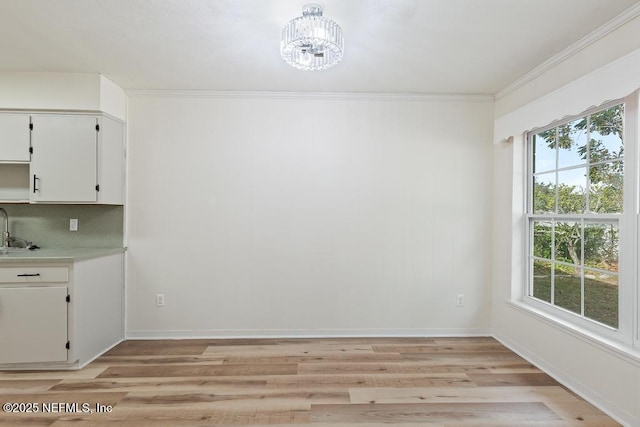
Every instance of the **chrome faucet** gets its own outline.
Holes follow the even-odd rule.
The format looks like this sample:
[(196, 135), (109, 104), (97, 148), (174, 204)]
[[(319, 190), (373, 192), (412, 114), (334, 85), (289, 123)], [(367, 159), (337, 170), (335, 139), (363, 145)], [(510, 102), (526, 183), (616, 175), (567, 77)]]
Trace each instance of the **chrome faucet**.
[(9, 226), (9, 221), (7, 213), (5, 209), (1, 208), (0, 209), (0, 216), (2, 217), (3, 221), (2, 234), (1, 239), (1, 243), (0, 248), (8, 248), (9, 246), (9, 239), (10, 235), (8, 230)]

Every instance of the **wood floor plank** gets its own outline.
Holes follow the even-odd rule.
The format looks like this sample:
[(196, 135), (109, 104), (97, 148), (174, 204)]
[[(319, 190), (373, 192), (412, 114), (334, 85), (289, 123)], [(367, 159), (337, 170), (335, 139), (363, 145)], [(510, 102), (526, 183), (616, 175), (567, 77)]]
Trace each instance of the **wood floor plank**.
[(31, 394), (44, 392), (62, 381), (58, 379), (36, 380), (38, 379), (32, 380), (27, 379), (19, 380), (0, 380), (0, 396), (9, 394), (24, 393), (31, 393)]
[(302, 363), (298, 364), (298, 373), (307, 375), (320, 374), (329, 375), (352, 374), (373, 374), (377, 373), (400, 374), (443, 373), (494, 373), (494, 369), (502, 373), (538, 373), (542, 372), (528, 364), (508, 361), (488, 362), (483, 363), (473, 362), (446, 363), (434, 361), (427, 361), (411, 362), (406, 361), (402, 362), (395, 362), (373, 363), (368, 362), (334, 363), (320, 363), (316, 362)]
[(208, 347), (225, 347), (237, 349), (242, 352), (242, 348), (261, 347), (275, 347), (288, 344), (291, 340), (257, 339), (174, 339), (172, 340), (127, 340), (105, 353), (105, 356), (153, 355), (201, 355)]
[(469, 373), (469, 377), (473, 382), (479, 386), (546, 386), (557, 386), (560, 384), (545, 373), (521, 373), (499, 374)]
[(204, 404), (208, 405), (219, 403), (223, 404), (236, 403), (258, 406), (267, 402), (281, 404), (287, 403), (306, 404), (308, 409), (311, 404), (347, 404), (351, 403), (349, 392), (343, 389), (323, 389), (317, 390), (301, 389), (265, 389), (256, 391), (244, 390), (231, 390), (221, 393), (184, 391), (180, 392), (153, 391), (139, 392), (130, 392), (120, 403), (120, 407), (131, 406), (147, 406), (162, 405), (160, 406), (179, 404), (186, 402), (190, 404)]
[(114, 405), (124, 398), (128, 394), (123, 392), (110, 392), (89, 393), (77, 392), (62, 393), (58, 392), (44, 393), (37, 393), (29, 394), (25, 393), (11, 394), (2, 394), (2, 402), (25, 403), (31, 403), (36, 402), (41, 404), (46, 403), (50, 403), (67, 402), (71, 403), (80, 402), (93, 404), (96, 403), (102, 403)]
[(555, 386), (525, 387), (513, 386), (507, 391), (502, 387), (429, 387), (407, 388), (351, 388), (349, 392), (351, 399), (351, 403), (369, 404), (374, 403), (392, 404), (399, 403), (473, 403), (488, 402), (492, 403), (509, 402), (580, 402), (577, 398), (562, 387)]
[(87, 421), (95, 423), (105, 421), (118, 425), (126, 420), (149, 421), (153, 422), (162, 421), (172, 421), (176, 427), (185, 422), (199, 422), (201, 426), (221, 425), (292, 424), (310, 422), (310, 412), (306, 405), (292, 404), (279, 404), (267, 403), (262, 405), (253, 405), (245, 407), (198, 408), (187, 404), (174, 406), (152, 407), (143, 406), (137, 407), (126, 406), (114, 408), (113, 412), (109, 413), (69, 416), (63, 416), (58, 419), (62, 421)]
[(297, 372), (297, 364), (272, 364), (250, 365), (233, 365), (229, 364), (219, 365), (190, 365), (156, 365), (134, 366), (116, 366), (107, 368), (98, 378), (109, 378), (116, 377), (120, 378), (149, 377), (196, 377), (219, 376), (286, 375), (295, 375)]
[(27, 394), (2, 394), (2, 404), (7, 402), (28, 404), (31, 412), (0, 412), (0, 425), (50, 425), (62, 416), (71, 414), (82, 417), (86, 411), (94, 411), (98, 404), (115, 407), (127, 393), (107, 392), (100, 393), (49, 393)]
[[(404, 360), (419, 361), (427, 361), (432, 360), (441, 361), (446, 360), (451, 362), (478, 361), (498, 361), (503, 360), (518, 361), (526, 364), (526, 360), (512, 352), (506, 351), (498, 351), (488, 352), (480, 351), (478, 352), (439, 352), (433, 353), (425, 352), (419, 353), (405, 352), (401, 353), (401, 358)], [(376, 353), (379, 354), (387, 354), (385, 353)]]
[(68, 379), (91, 379), (95, 378), (104, 371), (108, 367), (97, 365), (90, 365), (80, 370), (48, 371), (20, 371), (16, 370), (0, 371), (0, 380), (5, 380), (9, 379), (22, 380), (30, 379), (35, 380), (46, 380), (53, 379), (57, 380)]
[[(204, 422), (201, 420), (189, 420), (181, 419), (178, 424), (175, 420), (161, 420), (145, 421), (141, 420), (134, 422), (123, 420), (107, 420), (93, 421), (89, 420), (57, 421), (50, 427), (163, 427), (207, 427), (211, 426), (220, 427), (234, 427), (239, 424), (215, 424)], [(496, 420), (488, 422), (475, 421), (467, 423), (456, 422), (454, 423), (431, 423), (426, 424), (422, 422), (416, 423), (409, 422), (395, 423), (385, 423), (384, 427), (458, 427), (462, 426), (473, 427), (514, 427), (513, 423), (509, 421), (499, 421)], [(350, 423), (346, 424), (338, 423), (327, 423), (319, 422), (305, 423), (295, 422), (294, 424), (290, 423), (284, 424), (250, 424), (251, 427), (337, 427), (345, 426), (354, 427), (371, 427), (371, 423)], [(517, 423), (517, 427), (568, 427), (568, 424), (561, 420), (556, 421), (546, 421), (543, 423), (535, 421), (521, 421)], [(590, 425), (587, 427), (598, 427), (595, 425)]]
[[(461, 344), (486, 343), (497, 344), (501, 345), (495, 338), (488, 336), (465, 337), (462, 339), (459, 337), (442, 336), (444, 337), (433, 337), (432, 339), (434, 343), (442, 345), (446, 344), (449, 345), (453, 344), (457, 345)], [(418, 344), (414, 340), (411, 344)]]
[(19, 418), (10, 418), (4, 417), (0, 415), (0, 427), (38, 427), (49, 427), (56, 421), (54, 417), (50, 419), (39, 417), (24, 416)]
[(340, 352), (341, 353), (334, 353), (310, 355), (298, 355), (294, 356), (282, 355), (245, 355), (239, 354), (224, 357), (224, 363), (235, 364), (270, 364), (303, 363), (342, 362), (347, 363), (351, 362), (356, 363), (374, 362), (395, 361), (401, 361), (403, 356), (398, 353), (368, 353), (360, 352), (356, 354)]
[(474, 421), (500, 421), (513, 423), (514, 426), (523, 421), (545, 422), (550, 421), (561, 421), (560, 417), (542, 403), (443, 403), (399, 404), (385, 404), (321, 405), (311, 405), (311, 422), (321, 421), (347, 424), (354, 422), (368, 423), (372, 425), (379, 424), (410, 422), (468, 423)]
[(416, 374), (410, 375), (400, 374), (386, 375), (382, 374), (380, 375), (303, 375), (281, 376), (270, 376), (267, 381), (267, 387), (274, 387), (300, 388), (311, 387), (315, 388), (320, 387), (410, 387), (453, 386), (461, 387), (466, 386), (472, 387), (476, 385), (468, 378), (466, 374)]
[(50, 391), (61, 392), (67, 392), (80, 391), (84, 392), (107, 391), (191, 391), (199, 392), (206, 391), (228, 391), (239, 390), (243, 391), (261, 389), (265, 388), (267, 384), (267, 377), (248, 376), (238, 377), (228, 376), (230, 377), (207, 377), (195, 378), (191, 377), (181, 378), (159, 378), (155, 377), (149, 378), (116, 378), (89, 380), (64, 380), (52, 387)]
[(535, 373), (539, 374), (544, 372), (532, 365), (524, 366), (521, 365), (520, 367), (514, 365), (510, 367), (504, 366), (506, 367), (493, 367), (488, 370), (491, 374), (522, 374)]
[[(146, 421), (141, 420), (136, 423), (128, 422), (123, 420), (115, 421), (102, 420), (98, 421), (85, 421), (76, 420), (72, 421), (57, 421), (50, 427), (164, 427), (175, 427), (178, 425), (181, 427), (203, 427), (214, 426), (214, 424), (208, 423), (198, 420), (181, 420), (179, 424), (174, 421), (166, 421), (162, 420)], [(490, 422), (475, 421), (468, 423), (430, 423), (426, 424), (422, 422), (418, 423), (406, 422), (398, 423), (392, 422), (384, 424), (385, 427), (458, 427), (463, 426), (472, 427), (514, 427), (513, 423), (494, 420)], [(350, 424), (317, 422), (307, 423), (301, 423), (297, 422), (294, 424), (249, 424), (253, 427), (338, 427), (346, 426), (351, 427), (371, 427), (371, 423), (348, 423)], [(522, 421), (517, 423), (517, 427), (568, 427), (564, 421), (547, 421), (543, 423)], [(228, 427), (237, 426), (237, 424), (215, 424), (215, 427)]]
[(157, 345), (146, 347), (142, 345), (128, 346), (117, 346), (106, 353), (105, 356), (118, 356), (141, 355), (193, 355), (202, 354), (209, 346), (205, 344), (191, 345), (185, 344), (181, 346), (177, 345), (171, 345), (161, 346)]
[(432, 344), (414, 344), (416, 345), (404, 344), (400, 345), (386, 344), (372, 345), (373, 351), (378, 352), (418, 353), (459, 353), (492, 352), (498, 352), (509, 353), (511, 352), (499, 343), (495, 342), (467, 343), (460, 343), (448, 342), (450, 343), (440, 344), (436, 343)]
[[(178, 420), (174, 419), (158, 419), (158, 417), (148, 420), (137, 417), (128, 420), (123, 417), (108, 419), (102, 419), (98, 420), (94, 419), (80, 420), (76, 419), (70, 420), (66, 419), (57, 421), (49, 427), (208, 427), (212, 426), (219, 427), (236, 427), (240, 425), (255, 427), (340, 427), (335, 424), (322, 424), (302, 422), (297, 418), (295, 422), (287, 423), (272, 423), (266, 424), (253, 422), (249, 424), (240, 424), (236, 423), (232, 424), (215, 422), (215, 418), (208, 414), (200, 417), (194, 417), (193, 419), (183, 418)], [(424, 425), (419, 426), (402, 426), (405, 427), (424, 427)], [(365, 426), (352, 426), (355, 427), (367, 427)], [(441, 426), (430, 426), (428, 427), (439, 427)]]
[(135, 356), (129, 356), (104, 356), (100, 357), (93, 362), (94, 365), (107, 365), (111, 366), (128, 365), (158, 365), (181, 364), (199, 365), (203, 364), (210, 365), (224, 363), (224, 356), (188, 355), (157, 355)]
[(371, 344), (360, 343), (326, 342), (322, 342), (303, 344), (286, 344), (270, 346), (244, 346), (240, 347), (232, 346), (209, 346), (204, 353), (208, 355), (217, 354), (231, 355), (236, 354), (261, 356), (272, 355), (302, 356), (313, 355), (321, 356), (326, 355), (352, 353), (350, 354), (373, 353)]
[[(329, 337), (327, 338), (283, 338), (267, 339), (255, 345), (303, 345), (308, 346), (309, 344), (316, 345), (327, 345), (325, 344), (335, 345), (354, 344), (361, 345), (390, 344), (394, 345), (407, 344), (413, 345), (422, 344), (435, 344), (439, 338), (433, 337)], [(225, 342), (225, 340), (216, 340), (216, 344), (219, 341)], [(454, 338), (455, 341), (461, 338)], [(492, 342), (498, 342), (494, 340)]]

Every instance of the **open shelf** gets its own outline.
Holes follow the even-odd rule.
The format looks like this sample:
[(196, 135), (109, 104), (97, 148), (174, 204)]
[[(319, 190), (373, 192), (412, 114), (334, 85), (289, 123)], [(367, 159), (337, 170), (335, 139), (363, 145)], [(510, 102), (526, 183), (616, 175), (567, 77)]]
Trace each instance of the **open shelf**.
[(29, 194), (30, 189), (29, 172), (29, 163), (0, 163), (0, 203), (28, 203), (30, 199)]

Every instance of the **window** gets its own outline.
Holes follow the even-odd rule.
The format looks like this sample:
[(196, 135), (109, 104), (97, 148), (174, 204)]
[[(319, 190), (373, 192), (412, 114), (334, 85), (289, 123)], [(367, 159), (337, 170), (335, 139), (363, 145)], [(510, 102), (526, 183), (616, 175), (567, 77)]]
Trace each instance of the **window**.
[(634, 261), (625, 257), (621, 248), (628, 248), (625, 238), (633, 239), (633, 221), (625, 220), (626, 211), (633, 211), (632, 195), (625, 193), (625, 167), (625, 102), (617, 101), (528, 134), (528, 152), (527, 255), (528, 277), (526, 283), (525, 300), (547, 311), (593, 330), (615, 335), (622, 329), (621, 318), (633, 316), (633, 304), (622, 305), (627, 287), (632, 286)]

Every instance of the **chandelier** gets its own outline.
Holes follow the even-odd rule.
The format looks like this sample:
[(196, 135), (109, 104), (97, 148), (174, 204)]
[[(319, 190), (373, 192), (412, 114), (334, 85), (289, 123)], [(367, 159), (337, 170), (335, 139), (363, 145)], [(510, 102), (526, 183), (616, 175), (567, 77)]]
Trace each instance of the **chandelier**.
[(282, 30), (281, 55), (285, 62), (296, 68), (304, 70), (320, 70), (329, 68), (337, 64), (343, 58), (344, 42), (342, 30), (335, 22), (322, 16), (323, 12), (322, 6), (315, 4), (308, 4), (303, 7), (303, 15), (288, 22)]

